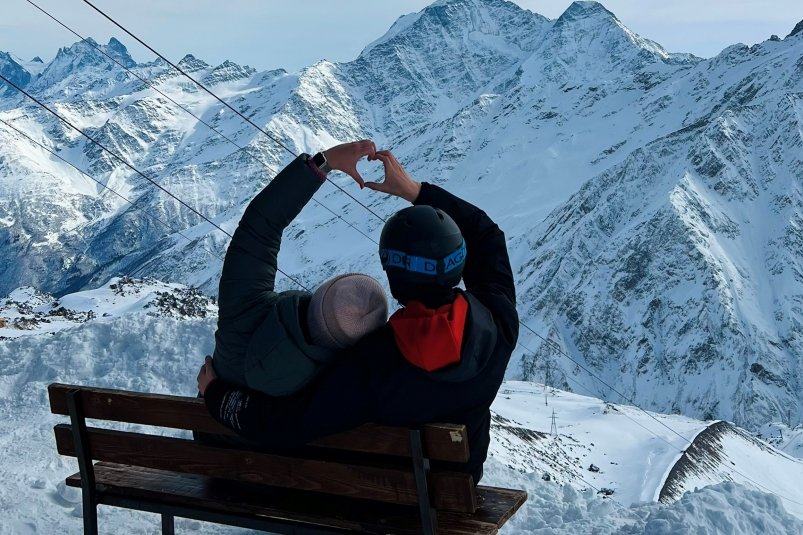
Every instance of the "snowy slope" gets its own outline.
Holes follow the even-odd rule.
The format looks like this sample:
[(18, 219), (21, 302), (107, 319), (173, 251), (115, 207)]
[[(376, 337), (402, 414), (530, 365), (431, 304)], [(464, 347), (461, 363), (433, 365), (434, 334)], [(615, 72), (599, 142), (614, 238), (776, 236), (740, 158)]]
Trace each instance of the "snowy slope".
[[(679, 410), (699, 418), (727, 418), (754, 429), (769, 420), (800, 421), (801, 364), (801, 244), (803, 141), (798, 103), (803, 76), (799, 68), (803, 40), (790, 49), (776, 42), (727, 50), (704, 67), (701, 63), (673, 82), (683, 95), (694, 95), (712, 70), (719, 70), (718, 82), (725, 101), (700, 117), (694, 99), (679, 99), (664, 88), (652, 121), (674, 123), (669, 133), (637, 149), (587, 183), (538, 227), (527, 241), (530, 256), (520, 271), (523, 301), (531, 303), (526, 315), (536, 316), (535, 330), (554, 339), (630, 399), (665, 412)], [(537, 357), (522, 363), (532, 379), (533, 364), (554, 350), (533, 340)], [(591, 378), (580, 379), (584, 387), (603, 396), (613, 395)], [(568, 373), (572, 364), (564, 361), (557, 366)]]
[(791, 429), (786, 425), (780, 422), (773, 422), (762, 427), (757, 435), (761, 439), (774, 446), (781, 451), (798, 458), (803, 458), (803, 425), (799, 425)]
[[(725, 481), (735, 482), (753, 489), (778, 495), (788, 511), (803, 518), (800, 483), (803, 479), (803, 461), (789, 456), (726, 422), (702, 422), (680, 416), (648, 413), (632, 406), (618, 405), (525, 382), (508, 381), (503, 385), (492, 408), (494, 415), (494, 441), (490, 452), (493, 458), (507, 466), (526, 473), (531, 472), (557, 484), (568, 483), (578, 488), (589, 488), (622, 504), (658, 501), (672, 503), (688, 491)], [(555, 415), (555, 431), (551, 425), (553, 410)]]
[[(803, 462), (786, 457), (768, 445), (748, 438), (735, 445), (725, 444), (717, 461), (682, 482), (687, 487), (720, 484), (666, 500), (665, 506), (654, 503), (685, 445), (708, 427), (706, 423), (679, 416), (648, 415), (632, 407), (616, 405), (547, 388), (546, 401), (541, 384), (506, 381), (494, 405), (491, 453), (482, 483), (526, 488), (531, 498), (506, 528), (505, 533), (765, 533), (791, 534), (803, 529), (803, 509), (787, 498), (803, 503), (803, 494), (793, 483), (803, 477)], [(59, 325), (41, 322), (0, 343), (0, 447), (4, 453), (0, 476), (7, 483), (0, 487), (0, 534), (55, 533), (81, 533), (80, 492), (63, 484), (63, 478), (77, 470), (75, 460), (56, 455), (51, 427), (62, 419), (49, 414), (46, 391), (47, 383), (59, 382), (188, 395), (195, 395), (194, 377), (203, 355), (212, 351), (215, 322), (214, 305), (184, 288), (148, 280), (115, 280), (100, 289), (65, 296), (57, 303), (70, 311)], [(135, 533), (152, 533), (159, 522), (156, 516), (100, 507), (101, 531)], [(52, 309), (54, 297), (19, 288), (6, 300), (1, 316), (36, 317)], [(244, 532), (179, 519), (178, 529), (208, 533), (239, 533)], [(755, 483), (733, 475), (731, 461), (738, 469), (748, 471), (765, 488), (755, 491)], [(550, 436), (552, 410), (556, 413), (557, 437)], [(94, 318), (79, 316), (95, 310)], [(4, 336), (17, 329), (5, 327)]]

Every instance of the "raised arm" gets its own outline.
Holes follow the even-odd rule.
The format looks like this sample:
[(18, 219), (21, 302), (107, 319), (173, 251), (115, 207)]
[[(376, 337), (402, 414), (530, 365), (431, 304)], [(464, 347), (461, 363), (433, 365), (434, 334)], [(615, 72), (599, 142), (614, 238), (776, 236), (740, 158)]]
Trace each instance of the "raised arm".
[(219, 286), (220, 316), (236, 315), (239, 309), (245, 308), (274, 290), (278, 256), (283, 231), (298, 214), (322, 184), (321, 179), (307, 163), (308, 155), (301, 155), (284, 168), (249, 204), (233, 236), (227, 251)]
[[(303, 153), (281, 171), (249, 204), (234, 234), (226, 254), (219, 287), (219, 309), (222, 318), (235, 317), (274, 290), (278, 255), (283, 231), (299, 213), (325, 180), (325, 174), (308, 161), (309, 156)], [(356, 170), (357, 161), (364, 156), (372, 156), (375, 152), (374, 144), (369, 139), (336, 146), (324, 152), (330, 168), (346, 172), (362, 185), (362, 179)]]

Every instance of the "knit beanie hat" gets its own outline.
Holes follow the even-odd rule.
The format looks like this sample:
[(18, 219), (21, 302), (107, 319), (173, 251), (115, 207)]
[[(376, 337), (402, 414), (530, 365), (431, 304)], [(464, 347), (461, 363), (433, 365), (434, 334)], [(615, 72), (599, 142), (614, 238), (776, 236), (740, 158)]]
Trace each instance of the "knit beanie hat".
[(349, 347), (362, 337), (384, 325), (387, 321), (388, 305), (384, 291), (379, 282), (367, 275), (356, 273), (351, 273), (337, 276), (325, 282), (314, 291), (307, 313), (307, 320), (312, 344), (332, 348), (344, 348)]

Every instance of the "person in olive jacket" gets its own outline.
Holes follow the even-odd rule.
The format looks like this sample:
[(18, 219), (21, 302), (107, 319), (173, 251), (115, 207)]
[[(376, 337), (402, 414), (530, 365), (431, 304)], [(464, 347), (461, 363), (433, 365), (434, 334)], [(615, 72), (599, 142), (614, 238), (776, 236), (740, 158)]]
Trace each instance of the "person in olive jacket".
[(219, 288), (219, 315), (213, 366), (221, 379), (275, 396), (286, 396), (300, 390), (337, 357), (341, 349), (348, 347), (366, 334), (384, 325), (387, 320), (387, 300), (379, 282), (364, 274), (348, 274), (337, 276), (322, 284), (312, 293), (294, 290), (279, 292), (274, 291), (278, 257), (283, 231), (298, 214), (324, 182), (329, 168), (341, 170), (361, 181), (355, 165), (359, 159), (375, 153), (375, 147), (369, 140), (337, 146), (313, 157), (303, 154), (286, 166), (249, 204), (233, 236), (225, 257)]
[[(490, 440), (490, 407), (500, 386), (519, 333), (514, 284), (503, 232), (482, 210), (435, 185), (413, 181), (390, 151), (378, 151), (368, 158), (380, 160), (385, 168), (385, 181), (365, 184), (368, 188), (398, 196), (415, 204), (388, 219), (380, 238), (380, 256), (393, 295), (403, 306), (383, 327), (361, 339), (305, 389), (289, 397), (272, 397), (237, 385), (216, 376), (214, 368), (206, 363), (198, 374), (199, 386), (212, 417), (241, 435), (271, 447), (294, 447), (325, 435), (347, 430), (367, 422), (389, 425), (413, 426), (431, 422), (463, 423), (468, 427), (470, 458), (464, 469), (479, 483)], [(456, 287), (462, 277), (466, 290)]]

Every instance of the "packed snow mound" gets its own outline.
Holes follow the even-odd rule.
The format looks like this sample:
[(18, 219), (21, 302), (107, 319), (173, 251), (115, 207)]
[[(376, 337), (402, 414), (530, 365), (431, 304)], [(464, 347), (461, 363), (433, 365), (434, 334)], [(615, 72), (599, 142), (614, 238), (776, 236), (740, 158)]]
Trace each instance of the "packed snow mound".
[(60, 331), (92, 320), (103, 321), (134, 312), (142, 312), (146, 315), (179, 319), (217, 317), (217, 308), (213, 299), (205, 296), (197, 289), (178, 284), (170, 284), (151, 279), (136, 279), (129, 277), (119, 277), (111, 280), (101, 288), (67, 295), (59, 299), (30, 287), (19, 288), (11, 292), (7, 298), (0, 300), (0, 339)]
[(722, 483), (687, 493), (679, 501), (667, 506), (653, 503), (625, 504), (609, 498), (601, 498), (592, 489), (578, 490), (569, 485), (560, 486), (543, 481), (534, 475), (513, 473), (498, 461), (486, 462), (484, 484), (526, 489), (529, 499), (500, 532), (509, 534), (558, 535), (592, 534), (597, 535), (695, 535), (705, 534), (754, 535), (799, 535), (803, 529), (803, 521), (789, 514), (778, 499), (768, 494), (746, 488), (734, 483)]

